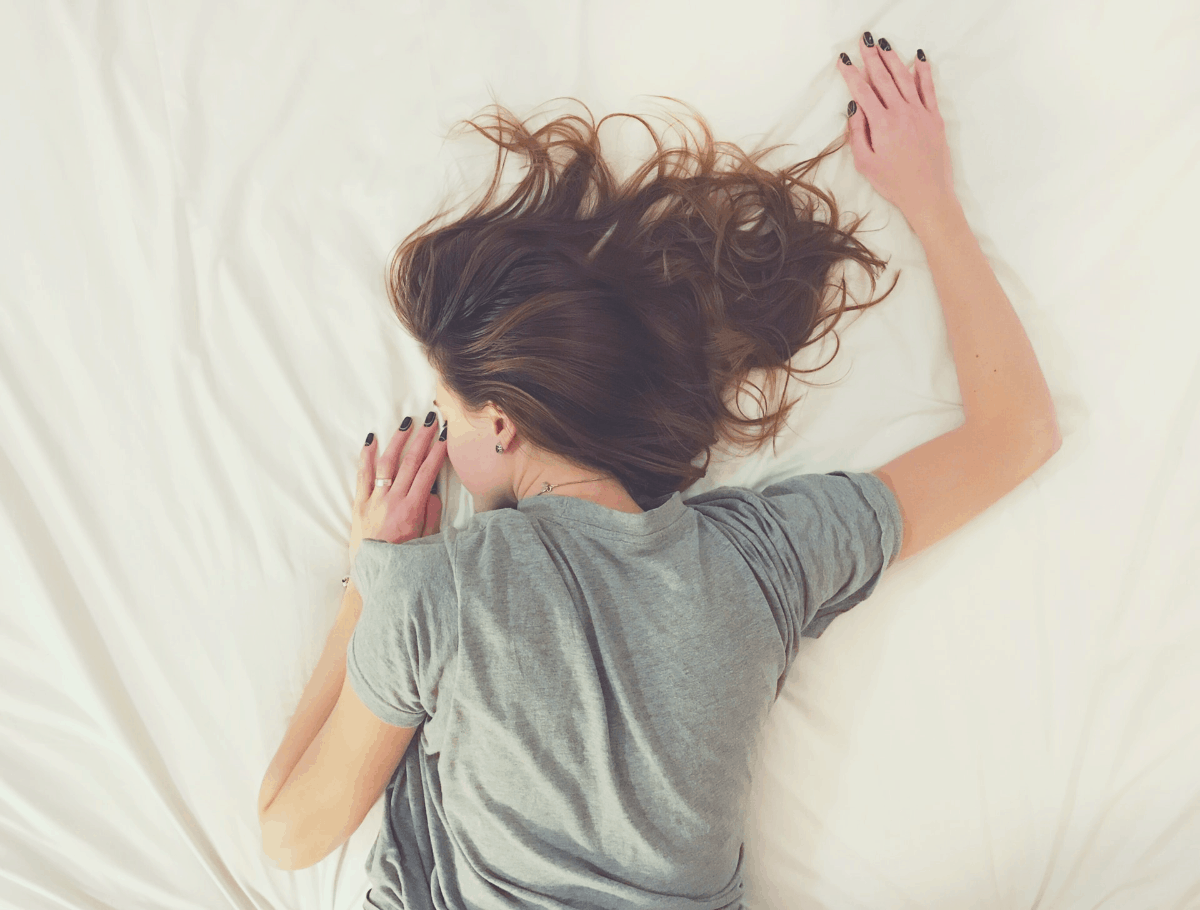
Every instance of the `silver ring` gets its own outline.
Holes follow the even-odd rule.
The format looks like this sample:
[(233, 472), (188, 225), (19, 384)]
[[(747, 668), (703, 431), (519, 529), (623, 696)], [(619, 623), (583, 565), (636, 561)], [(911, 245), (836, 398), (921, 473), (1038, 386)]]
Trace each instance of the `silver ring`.
[(377, 477), (375, 480), (375, 487), (386, 486), (390, 485), (393, 481), (385, 478)]

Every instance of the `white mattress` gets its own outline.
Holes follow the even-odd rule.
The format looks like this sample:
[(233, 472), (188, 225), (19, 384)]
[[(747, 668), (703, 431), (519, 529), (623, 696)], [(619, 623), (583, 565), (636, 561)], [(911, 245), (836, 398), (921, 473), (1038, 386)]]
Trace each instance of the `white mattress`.
[[(0, 754), (0, 905), (28, 910), (284, 908), (358, 910), (382, 803), (340, 851), (307, 871), (279, 872), (261, 852), (255, 807), (259, 784), (324, 643), (340, 598), (356, 463), (363, 437), (430, 408), (434, 375), (388, 311), (382, 280), (387, 253), (469, 174), (480, 145), (442, 141), (454, 123), (496, 100), (524, 115), (557, 96), (581, 97), (596, 113), (656, 113), (665, 94), (695, 104), (722, 138), (748, 147), (788, 141), (806, 158), (840, 134), (849, 97), (835, 62), (869, 28), (908, 60), (921, 45), (932, 63), (964, 208), (1036, 348), (1058, 407), (1064, 447), (1036, 476), (949, 539), (887, 572), (875, 595), (803, 647), (766, 732), (746, 834), (748, 908), (1200, 908), (1200, 362), (1194, 251), (1200, 187), (1200, 8), (1188, 0), (1127, 4), (922, 0), (864, 3), (362, 2), (351, 4), (9, 2), (0, 18)], [(921, 250), (904, 220), (855, 172), (847, 147), (819, 173), (847, 209), (871, 212), (864, 239), (904, 273), (888, 301), (841, 325), (842, 351), (798, 410), (774, 455), (718, 463), (695, 493), (729, 482), (757, 487), (793, 473), (872, 469), (961, 422), (961, 401), (939, 306)], [(471, 504), (447, 466), (446, 522), (463, 527)]]

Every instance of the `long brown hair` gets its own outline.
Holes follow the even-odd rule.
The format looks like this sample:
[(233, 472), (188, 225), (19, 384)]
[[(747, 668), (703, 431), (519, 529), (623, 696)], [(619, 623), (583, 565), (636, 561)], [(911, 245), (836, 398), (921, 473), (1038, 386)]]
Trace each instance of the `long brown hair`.
[[(833, 283), (835, 265), (848, 259), (869, 273), (873, 293), (884, 262), (854, 237), (862, 215), (842, 229), (835, 199), (803, 179), (823, 158), (845, 145), (844, 137), (815, 157), (773, 172), (757, 163), (779, 145), (748, 154), (732, 143), (715, 142), (708, 124), (688, 104), (703, 133), (693, 149), (686, 130), (682, 147), (666, 147), (648, 122), (635, 114), (611, 114), (596, 123), (585, 103), (588, 118), (565, 114), (534, 130), (497, 103), (459, 126), (473, 128), (496, 144), (496, 168), (486, 195), (456, 221), (434, 228), (447, 209), (427, 220), (398, 246), (388, 268), (388, 293), (392, 306), (446, 386), (474, 414), (491, 402), (508, 416), (530, 444), (617, 479), (640, 507), (651, 507), (706, 475), (713, 446), (722, 440), (757, 451), (783, 427), (794, 400), (767, 414), (763, 389), (754, 384), (764, 416), (747, 416), (725, 404), (728, 392), (743, 389), (751, 370), (765, 370), (772, 399), (778, 380), (821, 369), (836, 357), (809, 371), (791, 365), (794, 354), (824, 337), (846, 311), (865, 309), (888, 297), (848, 307), (845, 279)], [(601, 154), (599, 126), (614, 116), (632, 117), (649, 131), (658, 152), (621, 182)], [(495, 200), (509, 151), (524, 157), (526, 174), (508, 196)]]

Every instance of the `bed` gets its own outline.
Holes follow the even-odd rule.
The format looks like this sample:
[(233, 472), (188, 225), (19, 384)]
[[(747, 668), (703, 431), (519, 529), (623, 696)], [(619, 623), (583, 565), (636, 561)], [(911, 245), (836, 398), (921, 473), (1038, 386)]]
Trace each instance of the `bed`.
[[(0, 35), (0, 648), (0, 905), (25, 910), (359, 910), (367, 884), (362, 864), (381, 823), (381, 801), (343, 848), (309, 870), (281, 872), (262, 854), (254, 808), (259, 784), (324, 643), (340, 599), (356, 461), (364, 436), (429, 410), (435, 376), (388, 310), (382, 282), (388, 252), (476, 171), (482, 146), (446, 138), (454, 124), (496, 101), (523, 115), (582, 99), (597, 116), (620, 111), (659, 116), (671, 96), (696, 106), (720, 138), (752, 147), (789, 142), (796, 160), (816, 154), (842, 131), (848, 94), (834, 63), (869, 28), (910, 61), (920, 45), (932, 63), (963, 205), (1038, 354), (1057, 405), (1063, 448), (1017, 490), (947, 540), (888, 571), (873, 596), (802, 648), (765, 731), (746, 831), (746, 908), (1200, 908), (1200, 327), (1191, 265), (1200, 192), (1200, 8), (1184, 0), (1137, 4), (891, 0), (885, 3), (367, 2), (341, 4), (80, 2), (6, 3)], [(725, 485), (763, 486), (794, 473), (870, 470), (962, 422), (961, 400), (941, 313), (921, 249), (905, 220), (855, 172), (848, 147), (823, 164), (817, 175), (849, 212), (869, 213), (862, 238), (903, 274), (886, 302), (838, 325), (841, 346), (771, 452), (720, 460), (685, 496)], [(441, 480), (445, 525), (466, 526), (472, 503), (447, 464)], [(636, 129), (613, 126), (613, 150), (637, 148)]]

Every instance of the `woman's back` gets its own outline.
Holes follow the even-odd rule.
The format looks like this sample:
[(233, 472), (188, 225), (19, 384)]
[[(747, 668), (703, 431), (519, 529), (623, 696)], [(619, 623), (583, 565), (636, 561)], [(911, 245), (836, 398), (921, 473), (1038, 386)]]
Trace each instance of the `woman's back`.
[(838, 473), (794, 477), (760, 492), (725, 487), (685, 500), (679, 492), (644, 513), (624, 513), (573, 497), (528, 497), (513, 508), (477, 514), (468, 527), (397, 546), (366, 540), (355, 567), (365, 609), (347, 653), (347, 673), (358, 695), (380, 716), (407, 727), (424, 722), (419, 747), (410, 749), (386, 793), (388, 819), (368, 860), (372, 903), (380, 907), (433, 907), (432, 890), (448, 905), (628, 907), (670, 897), (673, 906), (709, 910), (739, 906), (742, 876), (742, 829), (759, 735), (802, 635), (818, 636), (834, 616), (866, 598), (900, 548), (900, 512), (887, 486), (871, 475)]

